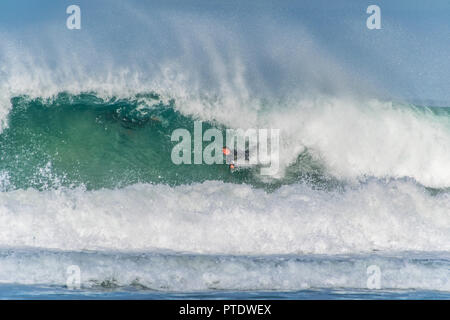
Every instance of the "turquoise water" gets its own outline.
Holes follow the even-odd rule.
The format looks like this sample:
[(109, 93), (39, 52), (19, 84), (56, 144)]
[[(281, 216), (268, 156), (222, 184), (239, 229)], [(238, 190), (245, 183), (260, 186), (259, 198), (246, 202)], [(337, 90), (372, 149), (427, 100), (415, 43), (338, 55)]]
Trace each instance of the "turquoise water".
[[(284, 184), (297, 182), (301, 180), (316, 180), (317, 185), (328, 182), (330, 187), (339, 184), (324, 173), (320, 163), (313, 160), (307, 151), (300, 154), (295, 162), (288, 169), (288, 173), (284, 178), (263, 183), (256, 175), (260, 167), (248, 168), (231, 173), (223, 158), (222, 165), (176, 165), (171, 161), (171, 151), (177, 143), (171, 141), (172, 132), (179, 128), (187, 129), (194, 137), (194, 121), (200, 119), (190, 116), (186, 116), (177, 110), (175, 100), (164, 103), (157, 93), (139, 94), (131, 98), (122, 99), (116, 98), (103, 99), (92, 93), (76, 95), (61, 93), (54, 97), (47, 99), (22, 96), (11, 99), (12, 108), (8, 116), (8, 127), (0, 135), (0, 147), (3, 151), (0, 161), (0, 171), (8, 172), (8, 189), (27, 188), (31, 187), (39, 189), (83, 186), (88, 190), (121, 187), (138, 183), (154, 183), (176, 185), (213, 180), (234, 183), (246, 183), (271, 190)], [(227, 127), (217, 122), (205, 121), (202, 125), (203, 133), (210, 128), (220, 129), (225, 136)], [(203, 147), (207, 146), (210, 142), (203, 142)]]
[[(306, 148), (295, 156), (280, 178), (263, 180), (259, 173), (261, 167), (257, 165), (231, 173), (223, 158), (222, 164), (176, 165), (171, 161), (171, 151), (178, 142), (171, 141), (172, 132), (179, 128), (187, 129), (194, 137), (194, 122), (200, 118), (183, 114), (174, 99), (164, 102), (161, 96), (156, 93), (142, 93), (129, 98), (102, 98), (94, 93), (86, 93), (75, 95), (62, 92), (51, 98), (31, 98), (27, 95), (11, 98), (11, 109), (7, 118), (8, 126), (0, 135), (0, 146), (2, 153), (0, 160), (0, 172), (8, 174), (8, 184), (6, 190), (34, 188), (41, 190), (50, 188), (67, 187), (84, 187), (88, 190), (122, 187), (138, 183), (167, 184), (171, 186), (215, 180), (231, 183), (246, 183), (256, 187), (272, 190), (286, 184), (307, 182), (316, 187), (328, 189), (342, 188), (343, 184), (326, 171), (326, 164)], [(403, 106), (392, 107), (400, 113), (410, 114), (416, 117), (431, 118), (436, 122), (444, 123), (450, 128), (450, 111), (446, 108)], [(220, 130), (225, 137), (227, 127), (217, 121), (203, 121), (202, 126), (203, 134), (207, 129), (214, 128)], [(203, 141), (203, 149), (210, 143)], [(192, 160), (194, 157), (194, 150), (192, 141)]]

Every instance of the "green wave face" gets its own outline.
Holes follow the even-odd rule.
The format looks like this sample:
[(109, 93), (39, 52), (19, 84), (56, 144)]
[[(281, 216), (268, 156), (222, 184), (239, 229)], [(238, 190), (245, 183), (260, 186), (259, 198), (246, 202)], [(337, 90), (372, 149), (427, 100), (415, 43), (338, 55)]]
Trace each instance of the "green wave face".
[[(163, 183), (172, 185), (208, 180), (218, 180), (229, 181), (235, 178), (229, 171), (227, 165), (174, 165), (171, 160), (171, 151), (176, 142), (171, 142), (171, 133), (178, 128), (185, 128), (193, 132), (193, 119), (182, 115), (174, 109), (173, 100), (164, 105), (156, 94), (149, 94), (126, 100), (116, 99), (104, 100), (93, 94), (84, 94), (78, 95), (61, 94), (51, 99), (31, 99), (25, 96), (16, 97), (11, 100), (12, 106), (8, 121), (9, 125), (0, 136), (0, 148), (1, 152), (0, 171), (7, 182), (3, 181), (4, 188), (10, 189), (31, 187), (41, 189), (63, 186), (77, 186), (82, 185), (89, 189), (108, 188), (119, 187), (140, 182)], [(212, 124), (204, 123), (204, 129), (210, 128)], [(141, 102), (142, 98), (146, 98), (146, 105)]]
[[(262, 182), (255, 168), (231, 172), (226, 164), (210, 165), (175, 165), (171, 159), (172, 148), (179, 142), (171, 142), (172, 131), (179, 128), (188, 129), (193, 137), (194, 119), (183, 115), (176, 110), (174, 100), (164, 104), (157, 94), (149, 94), (139, 95), (131, 99), (113, 99), (105, 100), (93, 94), (74, 95), (62, 93), (53, 98), (45, 99), (22, 96), (11, 99), (12, 109), (9, 115), (8, 126), (0, 135), (0, 170), (3, 190), (34, 188), (41, 190), (50, 188), (83, 186), (88, 189), (111, 188), (121, 187), (136, 183), (160, 183), (175, 185), (212, 180), (237, 183), (249, 183), (255, 186), (270, 189), (276, 188), (282, 184), (297, 181), (302, 171), (313, 172), (319, 169), (310, 164), (305, 168), (305, 155), (300, 156), (298, 163), (293, 166), (293, 172), (283, 181)], [(219, 124), (203, 122), (203, 131), (215, 127), (225, 132), (225, 128)], [(299, 171), (294, 167), (303, 167)], [(210, 143), (204, 142), (203, 147)]]
[[(42, 190), (63, 187), (81, 187), (91, 190), (105, 188), (114, 189), (137, 183), (145, 183), (179, 185), (212, 180), (235, 183), (244, 183), (270, 191), (286, 184), (305, 182), (314, 188), (325, 189), (339, 189), (345, 185), (345, 181), (330, 174), (321, 160), (306, 148), (285, 170), (281, 178), (268, 178), (260, 175), (260, 167), (256, 166), (231, 172), (226, 164), (174, 164), (171, 159), (172, 149), (178, 142), (171, 142), (172, 131), (180, 128), (187, 129), (194, 138), (194, 118), (180, 113), (173, 99), (165, 103), (157, 93), (140, 94), (128, 99), (111, 98), (104, 99), (93, 93), (77, 94), (61, 93), (54, 97), (45, 99), (20, 96), (11, 99), (12, 108), (9, 113), (7, 121), (8, 125), (0, 134), (0, 191), (31, 188)], [(430, 119), (435, 123), (449, 123), (449, 110), (445, 108), (411, 108), (398, 110), (416, 119)], [(203, 121), (203, 131), (215, 127), (225, 134), (226, 128), (220, 123)], [(203, 142), (204, 149), (210, 142)]]

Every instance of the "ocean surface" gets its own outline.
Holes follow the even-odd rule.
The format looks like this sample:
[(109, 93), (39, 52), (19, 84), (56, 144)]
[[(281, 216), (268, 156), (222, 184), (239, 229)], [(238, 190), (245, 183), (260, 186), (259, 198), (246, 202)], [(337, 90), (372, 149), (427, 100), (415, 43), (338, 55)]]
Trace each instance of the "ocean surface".
[[(6, 1), (0, 5), (0, 278), (0, 299), (450, 299), (450, 72), (448, 30), (449, 3), (437, 1), (434, 7), (412, 1), (381, 2), (383, 29), (367, 30), (365, 7), (356, 1), (279, 4), (272, 1), (224, 2), (186, 1), (124, 1), (79, 1), (83, 17), (81, 30), (66, 30), (64, 4), (45, 0), (29, 16), (25, 1)], [(194, 136), (194, 122), (203, 122), (203, 133), (208, 129), (279, 129), (279, 170), (274, 176), (261, 175), (262, 163), (232, 170), (225, 164), (174, 164), (172, 132), (182, 128)]]

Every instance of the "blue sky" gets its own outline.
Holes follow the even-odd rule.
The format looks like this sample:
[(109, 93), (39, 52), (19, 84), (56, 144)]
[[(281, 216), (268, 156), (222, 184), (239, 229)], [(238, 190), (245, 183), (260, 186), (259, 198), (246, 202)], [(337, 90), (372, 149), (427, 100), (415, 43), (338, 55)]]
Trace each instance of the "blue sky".
[[(264, 41), (265, 33), (272, 29), (283, 30), (279, 37), (287, 36), (296, 40), (298, 29), (306, 30), (309, 36), (322, 51), (331, 56), (345, 69), (351, 70), (352, 76), (371, 80), (378, 85), (390, 88), (392, 94), (414, 99), (425, 99), (450, 101), (450, 57), (450, 0), (422, 1), (404, 1), (387, 0), (383, 1), (345, 0), (333, 1), (245, 0), (169, 0), (159, 1), (81, 0), (77, 1), (55, 0), (2, 0), (0, 4), (0, 31), (18, 39), (25, 33), (38, 39), (53, 31), (65, 32), (66, 7), (71, 4), (81, 5), (82, 13), (82, 30), (77, 33), (67, 33), (67, 37), (78, 40), (84, 37), (95, 38), (120, 59), (128, 55), (135, 42), (134, 50), (147, 50), (143, 43), (151, 44), (152, 49), (147, 55), (152, 57), (172, 55), (180, 49), (168, 31), (166, 17), (190, 16), (193, 20), (202, 19), (210, 21), (212, 30), (217, 26), (234, 28), (249, 46), (254, 45), (254, 50), (249, 49), (249, 59), (264, 61), (264, 57), (258, 55), (259, 47)], [(380, 5), (382, 16), (382, 30), (369, 30), (364, 26), (368, 15), (364, 11), (370, 3)], [(272, 67), (265, 65), (270, 77), (277, 78), (276, 66)], [(134, 7), (135, 12), (122, 9)], [(298, 38), (299, 45), (305, 39)], [(297, 53), (291, 48), (293, 57)], [(141, 16), (138, 20), (136, 12)]]

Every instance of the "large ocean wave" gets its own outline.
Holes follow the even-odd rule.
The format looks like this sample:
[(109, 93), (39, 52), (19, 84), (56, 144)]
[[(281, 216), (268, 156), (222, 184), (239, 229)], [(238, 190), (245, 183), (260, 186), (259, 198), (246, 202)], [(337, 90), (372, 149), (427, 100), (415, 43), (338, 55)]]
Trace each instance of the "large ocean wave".
[(358, 183), (373, 177), (380, 179), (409, 178), (426, 187), (447, 189), (450, 185), (450, 172), (447, 168), (450, 161), (450, 114), (447, 108), (433, 108), (372, 100), (364, 101), (324, 98), (313, 101), (291, 101), (275, 105), (264, 100), (258, 109), (243, 111), (251, 114), (244, 128), (280, 128), (280, 169), (277, 175), (272, 177), (261, 176), (257, 168), (241, 170), (232, 174), (226, 165), (175, 165), (171, 158), (171, 152), (176, 143), (171, 141), (171, 133), (180, 127), (193, 133), (195, 120), (204, 120), (203, 130), (213, 127), (225, 132), (227, 128), (240, 128), (223, 114), (215, 117), (210, 114), (208, 108), (210, 101), (200, 101), (203, 105), (197, 106), (195, 113), (181, 101), (163, 97), (156, 93), (139, 94), (126, 98), (103, 98), (93, 93), (75, 94), (61, 93), (48, 98), (15, 97), (11, 99), (12, 108), (7, 117), (7, 127), (0, 133), (2, 190), (33, 187), (38, 189), (83, 186), (89, 189), (114, 188), (137, 183), (160, 183), (175, 185), (212, 180), (251, 184), (258, 187), (276, 188), (280, 185), (308, 181), (321, 188), (338, 187), (345, 183)]

